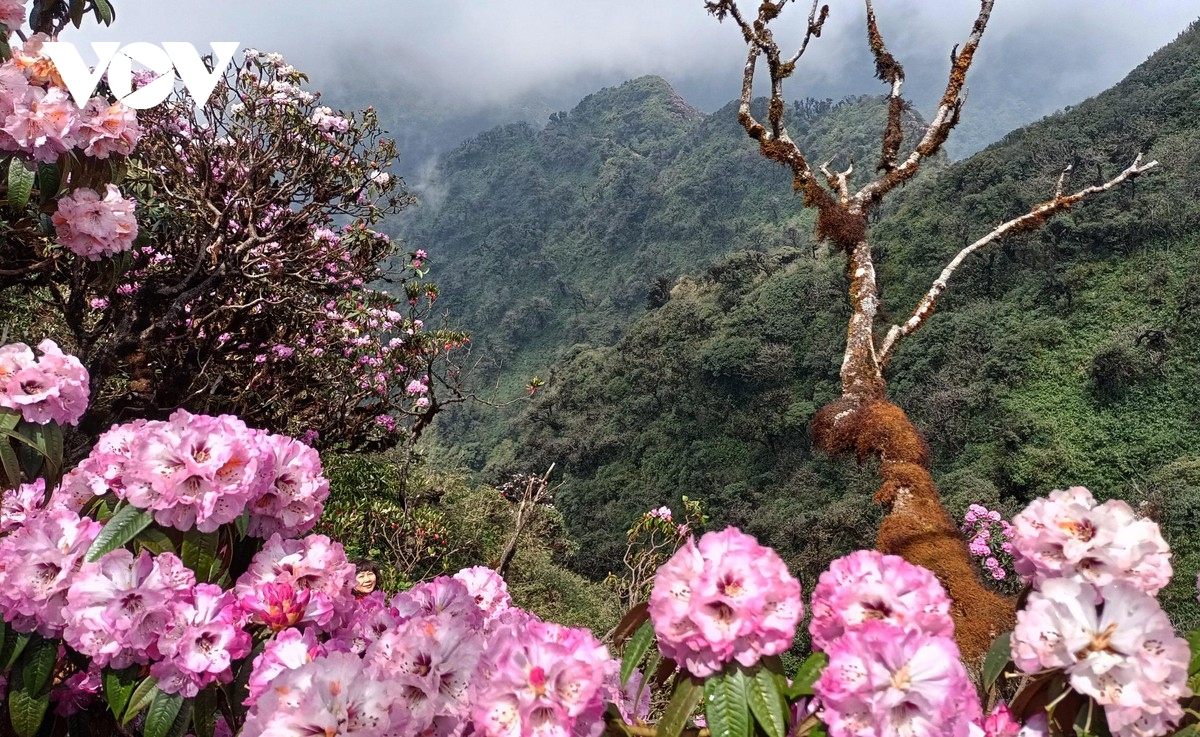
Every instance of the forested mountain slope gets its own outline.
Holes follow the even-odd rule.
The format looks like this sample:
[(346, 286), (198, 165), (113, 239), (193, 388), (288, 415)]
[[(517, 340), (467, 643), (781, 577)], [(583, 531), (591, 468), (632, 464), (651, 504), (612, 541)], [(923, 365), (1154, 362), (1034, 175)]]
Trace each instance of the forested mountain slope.
[[(1035, 233), (1014, 237), (972, 258), (957, 274), (930, 323), (901, 349), (889, 370), (892, 399), (907, 410), (934, 447), (935, 477), (955, 510), (975, 500), (1016, 510), (1029, 498), (1066, 485), (1085, 484), (1102, 497), (1124, 496), (1164, 523), (1176, 553), (1177, 578), (1166, 596), (1174, 615), (1197, 625), (1194, 586), (1200, 545), (1193, 541), (1200, 510), (1200, 127), (1200, 33), (1195, 25), (1113, 88), (1071, 109), (1013, 133), (981, 153), (912, 184), (872, 225), (886, 316), (901, 321), (952, 255), (989, 229), (1050, 197), (1063, 166), (1071, 164), (1070, 189), (1105, 180), (1128, 165), (1140, 150), (1163, 163), (1158, 172), (1083, 204)], [(842, 259), (792, 247), (727, 256), (700, 275), (680, 280), (667, 302), (641, 316), (616, 346), (574, 347), (517, 425), (519, 440), (507, 448), (513, 463), (540, 469), (555, 461), (567, 476), (557, 501), (588, 555), (584, 572), (597, 577), (620, 562), (621, 533), (641, 511), (687, 494), (707, 500), (717, 522), (739, 524), (782, 552), (810, 581), (829, 559), (874, 538), (869, 472), (812, 452), (806, 431), (813, 412), (835, 395), (846, 321)], [(781, 172), (766, 172), (756, 191), (783, 195), (779, 214), (766, 215), (760, 228), (801, 227), (802, 215)], [(728, 202), (708, 203), (717, 186), (696, 186), (692, 207), (742, 233), (746, 225)], [(729, 136), (733, 149), (713, 156), (756, 156), (752, 143)], [(817, 148), (813, 160), (831, 155)], [(646, 276), (641, 267), (626, 278)]]
[[(704, 267), (717, 255), (743, 249), (758, 250), (811, 243), (811, 216), (798, 207), (787, 172), (762, 160), (737, 123), (734, 104), (708, 117), (692, 108), (659, 77), (645, 77), (590, 95), (569, 113), (554, 115), (542, 131), (522, 123), (496, 128), (465, 143), (441, 159), (432, 192), (399, 228), (412, 248), (426, 248), (437, 257), (444, 304), (460, 324), (470, 326), (476, 356), (485, 360), (480, 381), (498, 379), (510, 390), (547, 371), (562, 350), (576, 342), (610, 344), (624, 335), (629, 323), (650, 301), (660, 300), (678, 276)], [(842, 100), (795, 103), (793, 113), (806, 146), (821, 156), (870, 162), (876, 157), (873, 140), (884, 121), (885, 107), (877, 97)]]

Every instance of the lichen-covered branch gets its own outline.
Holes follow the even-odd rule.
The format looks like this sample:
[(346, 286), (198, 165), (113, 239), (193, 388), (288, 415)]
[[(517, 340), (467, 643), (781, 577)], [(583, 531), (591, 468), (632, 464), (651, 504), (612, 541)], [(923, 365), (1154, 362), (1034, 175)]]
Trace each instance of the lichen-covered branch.
[[(951, 67), (946, 88), (927, 131), (913, 151), (902, 163), (895, 165), (895, 152), (889, 157), (892, 146), (885, 134), (881, 164), (882, 175), (862, 188), (855, 196), (855, 200), (865, 207), (870, 206), (896, 187), (912, 178), (917, 172), (923, 160), (938, 153), (953, 127), (958, 123), (965, 96), (964, 89), (965, 79), (990, 17), (994, 0), (981, 0), (981, 7), (968, 38), (959, 51), (957, 47), (951, 54)], [(899, 84), (903, 77), (903, 70), (887, 51), (874, 23), (874, 14), (868, 1), (869, 39), (876, 57), (877, 71), (881, 79), (892, 84), (891, 106), (903, 106), (899, 96)], [(888, 131), (892, 131), (893, 108), (898, 119), (901, 110), (890, 107)], [(899, 149), (899, 141), (895, 141), (895, 151)]]
[(1059, 177), (1054, 198), (1035, 206), (1027, 213), (1002, 224), (960, 251), (941, 272), (910, 317), (903, 323), (891, 327), (878, 352), (879, 361), (884, 367), (889, 362), (900, 340), (912, 334), (924, 324), (935, 310), (937, 301), (948, 285), (950, 278), (967, 257), (988, 245), (1010, 234), (1039, 228), (1047, 219), (1069, 208), (1086, 197), (1106, 191), (1147, 172), (1159, 164), (1156, 160), (1142, 164), (1142, 157), (1140, 153), (1133, 163), (1119, 174), (1103, 184), (1091, 186), (1069, 195), (1063, 195), (1064, 180), (1070, 166)]

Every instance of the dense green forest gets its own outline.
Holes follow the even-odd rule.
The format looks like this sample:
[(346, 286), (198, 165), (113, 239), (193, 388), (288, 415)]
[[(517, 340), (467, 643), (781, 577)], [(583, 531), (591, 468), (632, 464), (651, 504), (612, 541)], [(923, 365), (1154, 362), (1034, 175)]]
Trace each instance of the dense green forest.
[[(470, 452), (467, 459), (495, 471), (543, 469), (555, 461), (566, 476), (557, 500), (575, 538), (588, 552), (574, 566), (594, 578), (619, 565), (622, 532), (641, 511), (687, 494), (705, 499), (717, 522), (739, 524), (779, 550), (809, 581), (832, 558), (872, 539), (877, 513), (870, 502), (870, 471), (813, 453), (806, 429), (815, 410), (835, 395), (846, 314), (843, 266), (811, 241), (809, 223), (782, 170), (761, 161), (728, 107), (707, 119), (688, 108), (659, 79), (645, 78), (594, 95), (539, 133), (523, 125), (499, 129), (459, 147), (446, 161), (447, 203), (412, 226), (412, 239), (438, 238), (464, 284), (447, 284), (454, 308), (511, 377), (538, 370), (559, 350), (567, 351), (543, 388), (486, 457)], [(1200, 184), (1200, 30), (1193, 26), (1109, 91), (1008, 136), (976, 156), (922, 177), (880, 214), (870, 235), (878, 250), (885, 316), (902, 320), (950, 257), (992, 227), (1050, 197), (1063, 166), (1071, 165), (1071, 189), (1102, 181), (1129, 164), (1139, 151), (1162, 162), (1161, 172), (1081, 205), (1036, 233), (1010, 239), (973, 258), (957, 273), (932, 322), (898, 354), (890, 370), (893, 399), (908, 411), (934, 447), (935, 477), (956, 512), (975, 500), (1014, 512), (1029, 498), (1066, 485), (1085, 484), (1102, 497), (1123, 496), (1162, 521), (1176, 546), (1179, 577), (1166, 597), (1176, 615), (1197, 624), (1193, 588), (1200, 552), (1185, 544), (1200, 511), (1200, 462), (1194, 441), (1200, 420), (1199, 344)], [(816, 162), (850, 153), (869, 163), (882, 111), (870, 98), (797, 106), (790, 124)], [(460, 418), (441, 437), (461, 449), (479, 428)]]

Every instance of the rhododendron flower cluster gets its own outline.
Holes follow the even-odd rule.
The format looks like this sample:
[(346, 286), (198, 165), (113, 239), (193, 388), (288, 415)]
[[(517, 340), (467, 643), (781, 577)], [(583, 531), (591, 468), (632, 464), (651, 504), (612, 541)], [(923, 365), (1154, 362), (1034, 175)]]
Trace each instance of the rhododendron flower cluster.
[(800, 585), (774, 550), (760, 545), (754, 538), (732, 527), (723, 531), (706, 533), (697, 544), (690, 538), (656, 573), (648, 607), (660, 651), (698, 677), (712, 675), (734, 660), (749, 668), (763, 657), (784, 652), (791, 646), (797, 624), (803, 614)]
[(971, 504), (964, 516), (962, 531), (967, 540), (970, 553), (980, 559), (992, 578), (1002, 580), (1007, 577), (1012, 560), (1013, 550), (1011, 540), (1015, 530), (1008, 521), (1004, 520), (998, 511), (990, 510), (979, 504)]
[(814, 686), (832, 737), (855, 735), (949, 735), (964, 737), (981, 716), (978, 698), (962, 664), (953, 633), (949, 599), (933, 574), (898, 557), (864, 549), (834, 561), (829, 570), (822, 574), (813, 596), (813, 620), (809, 626), (815, 648), (826, 650), (830, 663)]
[(176, 556), (170, 553), (153, 556), (145, 549), (136, 556), (126, 548), (108, 552), (96, 562), (84, 564), (74, 577), (67, 594), (68, 614), (64, 637), (66, 643), (98, 664), (119, 669), (135, 663), (145, 664), (159, 657), (158, 643), (170, 623), (173, 604), (178, 600), (186, 600), (196, 582), (194, 573)]
[(471, 684), (471, 705), (476, 727), (484, 737), (514, 737), (535, 734), (551, 737), (598, 736), (603, 729), (605, 684), (616, 665), (605, 648), (587, 631), (531, 619), (526, 625), (503, 625), (492, 635), (478, 676)]
[(70, 485), (85, 484), (97, 495), (109, 490), (140, 508), (152, 511), (157, 523), (183, 530), (215, 531), (220, 525), (231, 523), (249, 506), (251, 534), (262, 536), (275, 533), (302, 534), (315, 524), (329, 490), (317, 453), (296, 440), (251, 429), (233, 416), (209, 417), (178, 410), (166, 421), (139, 421), (115, 427), (100, 437), (92, 453), (82, 462)]
[[(63, 154), (74, 149), (89, 157), (106, 159), (113, 154), (129, 156), (142, 134), (134, 110), (121, 103), (111, 103), (103, 97), (93, 97), (81, 109), (76, 106), (52, 63), (42, 53), (42, 46), (49, 38), (40, 32), (13, 50), (13, 58), (0, 65), (0, 151), (18, 152), (40, 163), (53, 164)], [(10, 31), (19, 27), (24, 14), (20, 3), (12, 4), (12, 0), (1, 0), (0, 5), (0, 24), (7, 19), (17, 21), (16, 25), (6, 24)]]
[(1016, 571), (1035, 587), (1052, 578), (1076, 576), (1096, 586), (1125, 582), (1149, 594), (1155, 594), (1169, 582), (1172, 574), (1169, 549), (1156, 523), (1149, 519), (1139, 518), (1125, 502), (1113, 499), (1099, 505), (1085, 487), (1072, 487), (1051, 492), (1048, 498), (1036, 499), (1014, 519), (1013, 552)]
[(29, 512), (23, 522), (10, 534), (0, 540), (0, 611), (17, 632), (37, 632), (47, 637), (59, 637), (67, 625), (68, 590), (88, 548), (101, 529), (101, 524), (65, 509), (38, 509)]
[(464, 584), (469, 595), (473, 597), (477, 605), (484, 612), (485, 622), (489, 621), (512, 606), (512, 601), (505, 580), (497, 573), (484, 565), (461, 570), (453, 577)]
[(831, 643), (827, 649), (829, 664), (814, 685), (814, 692), (824, 707), (823, 718), (828, 726), (831, 737), (880, 735), (893, 736), (940, 736), (967, 737), (972, 724), (981, 718), (978, 698), (961, 662), (959, 650), (952, 639), (927, 633), (914, 628), (905, 629), (889, 622), (872, 620), (864, 623)]
[(158, 688), (167, 693), (176, 693), (193, 698), (204, 686), (215, 681), (227, 683), (232, 679), (231, 662), (247, 655), (251, 648), (251, 636), (241, 628), (243, 615), (233, 594), (214, 584), (199, 584), (190, 591), (189, 596), (173, 602), (169, 628), (158, 641), (157, 648), (163, 659), (151, 665), (150, 673), (158, 679)]
[(53, 340), (45, 339), (37, 347), (42, 355), (36, 358), (32, 350), (22, 342), (0, 346), (0, 407), (20, 412), (25, 421), (38, 424), (76, 425), (86, 409), (90, 391), (89, 376), (79, 359), (64, 353)]
[(821, 574), (812, 596), (813, 618), (809, 626), (814, 649), (823, 649), (847, 632), (869, 621), (884, 621), (903, 628), (920, 630), (934, 636), (952, 637), (953, 623), (949, 615), (950, 601), (936, 577), (928, 570), (911, 564), (899, 556), (887, 555), (871, 550), (861, 550), (833, 561), (829, 569)]
[[(253, 558), (249, 567), (237, 580), (234, 590), (245, 611), (257, 613), (259, 620), (267, 624), (273, 606), (279, 607), (279, 587), (268, 587), (269, 584), (287, 584), (294, 590), (307, 591), (307, 602), (301, 615), (297, 617), (294, 611), (286, 613), (297, 624), (313, 624), (327, 631), (341, 626), (348, 612), (354, 608), (355, 602), (352, 592), (355, 578), (355, 568), (347, 559), (342, 546), (323, 535), (310, 535), (302, 539), (285, 539), (275, 533)], [(290, 606), (299, 607), (301, 598), (292, 598)]]
[(1153, 597), (1124, 580), (1097, 587), (1077, 577), (1042, 580), (1041, 587), (1030, 594), (1026, 607), (1017, 613), (1017, 625), (1012, 636), (1012, 656), (1016, 666), (1029, 673), (1050, 669), (1064, 669), (1073, 690), (1088, 696), (1104, 707), (1109, 727), (1118, 737), (1165, 734), (1184, 715), (1179, 701), (1192, 695), (1186, 683), (1190, 652), (1186, 641), (1174, 634), (1170, 622)]
[(106, 187), (104, 196), (89, 188), (81, 187), (58, 200), (58, 209), (51, 218), (56, 229), (58, 242), (76, 254), (92, 261), (130, 250), (138, 234), (138, 228), (135, 216), (136, 200), (123, 197), (116, 186), (110, 183)]

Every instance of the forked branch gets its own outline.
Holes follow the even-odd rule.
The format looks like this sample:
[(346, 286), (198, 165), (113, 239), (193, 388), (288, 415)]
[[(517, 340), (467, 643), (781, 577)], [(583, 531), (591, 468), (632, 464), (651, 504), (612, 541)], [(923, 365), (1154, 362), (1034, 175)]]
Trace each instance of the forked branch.
[(1067, 166), (1058, 179), (1054, 198), (1035, 206), (1027, 213), (1001, 224), (982, 237), (959, 252), (942, 271), (913, 313), (903, 324), (892, 326), (877, 353), (881, 366), (886, 366), (899, 341), (916, 331), (926, 322), (935, 309), (937, 300), (947, 287), (951, 276), (970, 255), (1009, 234), (1037, 229), (1049, 218), (1069, 208), (1086, 197), (1106, 191), (1147, 172), (1158, 165), (1157, 160), (1142, 164), (1142, 154), (1138, 154), (1133, 163), (1119, 174), (1103, 184), (1091, 186), (1069, 195), (1063, 195), (1064, 179), (1072, 167)]

